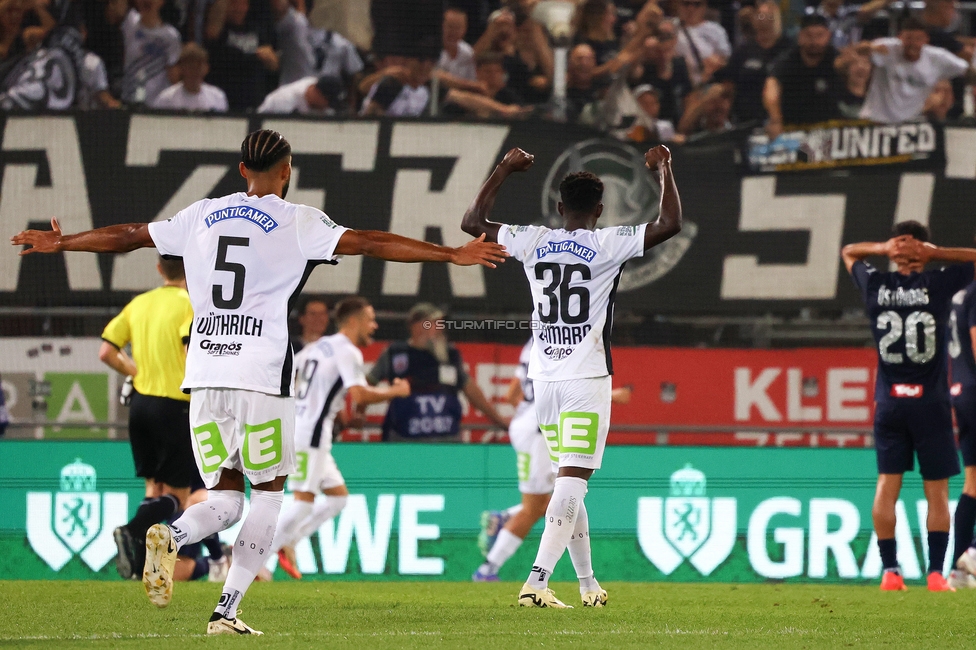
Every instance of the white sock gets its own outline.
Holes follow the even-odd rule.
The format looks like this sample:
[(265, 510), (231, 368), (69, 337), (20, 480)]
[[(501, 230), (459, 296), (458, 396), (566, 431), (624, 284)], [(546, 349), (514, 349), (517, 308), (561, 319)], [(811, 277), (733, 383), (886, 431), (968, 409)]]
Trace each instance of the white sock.
[(209, 490), (207, 500), (193, 505), (189, 508), (170, 526), (177, 549), (189, 544), (196, 543), (213, 534), (227, 529), (239, 521), (243, 512), (244, 496), (242, 492), (231, 490)]
[(520, 503), (509, 508), (504, 511), (509, 517), (515, 516), (518, 513), (523, 509), (523, 505)]
[(491, 548), (486, 558), (487, 563), (490, 564), (494, 572), (501, 568), (508, 559), (515, 553), (522, 543), (523, 539), (518, 537), (506, 528), (502, 528), (494, 544)]
[(267, 559), (275, 531), (284, 493), (280, 491), (264, 491), (251, 489), (250, 509), (244, 521), (234, 546), (232, 564), (227, 576), (219, 602), (213, 615), (235, 620), (240, 601), (255, 578), (257, 573)]
[(295, 539), (300, 540), (309, 537), (313, 534), (327, 521), (337, 516), (343, 509), (347, 502), (347, 496), (326, 496), (323, 501), (317, 501), (309, 514), (300, 525)]
[(313, 507), (313, 502), (304, 501), (296, 499), (280, 516), (271, 550), (272, 554), (277, 553), (283, 546), (293, 546), (295, 542), (301, 538), (296, 535), (301, 524), (308, 516)]
[(556, 564), (566, 549), (575, 528), (577, 516), (587, 490), (587, 480), (575, 477), (564, 476), (556, 478), (554, 489), (545, 517), (545, 527), (534, 565), (526, 583), (537, 589), (547, 589), (549, 579)]
[(581, 504), (576, 521), (576, 526), (568, 545), (568, 550), (578, 578), (580, 582), (580, 589), (581, 593), (598, 590), (600, 586), (595, 579), (592, 564), (591, 550), (588, 525), (588, 517), (585, 505)]

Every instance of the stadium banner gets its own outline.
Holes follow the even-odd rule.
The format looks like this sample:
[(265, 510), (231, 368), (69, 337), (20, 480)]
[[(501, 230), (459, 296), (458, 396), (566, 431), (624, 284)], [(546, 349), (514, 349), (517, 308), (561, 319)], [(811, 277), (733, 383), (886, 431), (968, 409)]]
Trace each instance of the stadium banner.
[[(595, 573), (601, 580), (754, 582), (770, 580), (848, 582), (876, 581), (882, 568), (870, 525), (875, 479), (874, 452), (862, 449), (769, 449), (609, 447), (602, 467), (591, 481), (587, 498)], [(507, 508), (519, 501), (515, 452), (500, 445), (338, 444), (333, 452), (352, 492), (345, 510), (297, 548), (299, 568), (311, 579), (393, 580), (402, 579), (468, 580), (482, 559), (477, 544), (481, 511)], [(116, 579), (112, 530), (129, 518), (142, 498), (143, 486), (134, 476), (128, 445), (121, 442), (86, 442), (0, 441), (0, 579)], [(924, 531), (926, 509), (920, 477), (909, 474), (898, 507), (897, 540), (902, 571), (909, 580), (924, 579), (928, 551)], [(536, 552), (540, 525), (500, 573), (503, 580), (522, 580)], [(565, 556), (555, 570), (555, 580), (572, 580), (575, 576)], [(221, 534), (232, 544), (238, 527)], [(962, 482), (953, 479), (950, 490), (957, 495)]]
[[(871, 447), (872, 437), (863, 431), (873, 422), (873, 393), (876, 353), (865, 348), (774, 350), (687, 349), (614, 346), (614, 387), (629, 386), (633, 389), (631, 402), (613, 406), (611, 444)], [(36, 417), (65, 425), (30, 428), (32, 437), (102, 439), (116, 436), (112, 429), (92, 427), (90, 423), (126, 421), (128, 410), (118, 405), (118, 376), (98, 360), (99, 338), (9, 338), (0, 340), (0, 371), (8, 407), (14, 421), (31, 423)], [(469, 374), (504, 416), (512, 416), (513, 408), (503, 399), (517, 367), (520, 345), (462, 343), (457, 345)], [(464, 402), (464, 421), (469, 424), (489, 424), (487, 419)], [(377, 342), (363, 351), (367, 364), (371, 364), (387, 345)], [(368, 408), (369, 421), (379, 425), (385, 412), (385, 403)], [(346, 430), (344, 440), (363, 440), (361, 430)], [(656, 431), (626, 432), (626, 428), (654, 424)], [(766, 428), (792, 428), (789, 432), (770, 433)], [(699, 425), (712, 433), (686, 431)], [(475, 431), (471, 437), (476, 442), (484, 432)], [(736, 431), (721, 432), (723, 426), (735, 427)], [(366, 439), (379, 439), (375, 429)]]
[[(656, 218), (658, 188), (643, 165), (643, 149), (581, 127), (547, 122), (477, 123), (379, 120), (338, 121), (256, 116), (207, 117), (95, 111), (84, 114), (0, 117), (0, 230), (6, 238), (27, 227), (45, 227), (55, 214), (66, 233), (119, 223), (167, 219), (198, 199), (225, 195), (244, 189), (238, 170), (240, 142), (248, 131), (262, 126), (279, 130), (293, 143), (294, 171), (288, 199), (325, 209), (337, 222), (354, 228), (386, 230), (456, 246), (468, 240), (458, 222), (483, 181), (506, 150), (517, 145), (536, 155), (534, 168), (511, 178), (500, 192), (493, 215), (503, 223), (557, 224), (558, 183), (567, 172), (584, 169), (600, 174), (606, 186), (603, 226), (632, 225)], [(628, 264), (618, 286), (617, 313), (658, 314), (718, 314), (794, 313), (803, 308), (838, 310), (859, 307), (859, 298), (842, 267), (838, 254), (843, 242), (886, 239), (894, 222), (913, 218), (931, 225), (937, 244), (971, 245), (974, 227), (967, 207), (976, 203), (976, 128), (939, 126), (930, 159), (917, 169), (902, 163), (852, 167), (846, 170), (749, 175), (742, 164), (745, 133), (734, 133), (673, 148), (674, 167), (684, 206), (684, 228), (679, 235)], [(380, 309), (405, 312), (419, 299), (433, 297), (456, 313), (528, 315), (531, 301), (520, 265), (512, 260), (495, 270), (434, 264), (395, 265), (378, 260), (351, 257), (313, 272), (306, 291), (329, 295), (361, 293)], [(20, 256), (13, 246), (0, 246), (0, 306), (121, 306), (133, 293), (157, 286), (153, 250), (142, 250), (119, 256), (82, 254)], [(888, 143), (888, 158), (901, 150), (902, 137), (872, 128), (870, 135), (841, 130), (849, 154), (866, 137)], [(929, 124), (889, 127), (919, 130), (904, 137), (918, 150), (930, 147)], [(943, 164), (938, 143), (945, 141)]]
[(748, 136), (744, 156), (749, 172), (756, 173), (822, 170), (883, 165), (926, 171), (934, 171), (945, 164), (943, 129), (938, 125), (926, 122), (916, 122), (893, 125), (876, 124), (865, 120), (836, 121), (788, 129), (772, 142), (764, 132), (758, 131)]

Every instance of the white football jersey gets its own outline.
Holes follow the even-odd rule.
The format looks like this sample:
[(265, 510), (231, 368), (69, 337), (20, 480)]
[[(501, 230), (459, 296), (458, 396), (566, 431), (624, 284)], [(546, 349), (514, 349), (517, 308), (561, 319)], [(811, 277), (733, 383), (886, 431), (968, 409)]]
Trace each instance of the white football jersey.
[(497, 239), (512, 257), (523, 263), (533, 299), (533, 344), (528, 373), (528, 379), (554, 381), (599, 377), (612, 374), (610, 343), (615, 291), (624, 265), (630, 258), (643, 256), (645, 224), (637, 226), (622, 226), (594, 230), (554, 230), (540, 226), (501, 226)]
[(299, 449), (308, 448), (331, 450), (335, 416), (342, 409), (346, 392), (352, 386), (367, 386), (363, 356), (360, 350), (342, 333), (321, 338), (302, 349), (296, 356), (296, 444)]
[(311, 207), (290, 203), (274, 195), (255, 197), (241, 192), (226, 197), (197, 201), (167, 221), (149, 223), (149, 233), (160, 255), (182, 256), (194, 317), (183, 385), (184, 390), (196, 388), (237, 388), (283, 396), (293, 395), (293, 357), (287, 325), (288, 314), (315, 264), (333, 262), (335, 249), (345, 228), (339, 226), (321, 211)]

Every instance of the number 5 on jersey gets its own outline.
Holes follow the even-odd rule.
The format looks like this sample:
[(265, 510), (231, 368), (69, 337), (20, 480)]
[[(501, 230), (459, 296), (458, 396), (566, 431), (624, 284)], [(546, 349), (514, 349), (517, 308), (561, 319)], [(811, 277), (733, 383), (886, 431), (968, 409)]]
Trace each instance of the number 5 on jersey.
[(220, 236), (218, 240), (218, 247), (215, 265), (215, 271), (231, 272), (234, 276), (232, 292), (230, 299), (224, 299), (224, 286), (213, 284), (212, 293), (213, 303), (216, 308), (234, 310), (239, 308), (243, 302), (246, 271), (244, 264), (227, 261), (228, 247), (249, 247), (249, 238), (224, 236)]

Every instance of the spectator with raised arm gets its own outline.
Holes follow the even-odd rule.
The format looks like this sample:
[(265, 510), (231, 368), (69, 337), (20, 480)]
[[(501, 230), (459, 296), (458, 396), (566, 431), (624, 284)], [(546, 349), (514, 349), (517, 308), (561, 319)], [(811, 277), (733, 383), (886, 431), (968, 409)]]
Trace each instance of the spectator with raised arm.
[(297, 11), (288, 0), (270, 0), (271, 13), (274, 19), (274, 28), (279, 64), (279, 86), (283, 86), (315, 74), (315, 58), (310, 37), (310, 25), (305, 15)]
[(497, 52), (504, 56), (506, 72), (508, 76), (508, 86), (527, 102), (535, 104), (544, 103), (549, 99), (554, 71), (553, 53), (543, 27), (527, 15), (520, 5), (515, 5), (515, 10), (504, 8), (492, 14), (486, 31), (474, 46), (475, 55), (490, 51)]
[(196, 112), (228, 112), (228, 100), (223, 90), (204, 81), (209, 72), (209, 57), (207, 52), (202, 46), (191, 42), (183, 46), (177, 66), (181, 80), (160, 93), (152, 104), (153, 108), (164, 110), (178, 110)]
[(700, 135), (723, 133), (733, 128), (731, 120), (732, 101), (733, 94), (731, 88), (723, 84), (712, 84), (705, 91), (695, 94), (689, 99), (688, 106), (678, 126), (678, 131), (689, 138)]
[(793, 43), (783, 35), (781, 13), (777, 2), (773, 0), (760, 0), (751, 15), (752, 32), (753, 36), (735, 48), (727, 66), (716, 72), (713, 79), (718, 82), (730, 83), (734, 89), (733, 114), (735, 123), (741, 123), (766, 120), (767, 114), (762, 101), (765, 82), (774, 61), (792, 47)]
[(258, 106), (273, 85), (271, 75), (279, 69), (273, 25), (259, 16), (251, 14), (249, 0), (215, 0), (208, 10), (205, 30), (206, 44), (209, 53), (211, 70), (208, 81), (224, 90), (231, 110), (242, 110)]
[(922, 21), (909, 17), (902, 22), (897, 38), (878, 39), (870, 43), (863, 43), (858, 46), (859, 53), (870, 55), (874, 68), (867, 95), (861, 114), (862, 118), (884, 123), (896, 123), (916, 119), (922, 115), (927, 100), (939, 81), (944, 81), (965, 75), (972, 82), (976, 77), (969, 63), (943, 49), (929, 45), (929, 35)]
[(718, 23), (706, 20), (707, 0), (676, 0), (678, 36), (677, 54), (683, 57), (688, 65), (692, 81), (696, 86), (709, 82), (715, 72), (725, 66), (731, 54), (731, 45), (725, 29)]
[(807, 8), (807, 14), (815, 14), (824, 17), (827, 21), (831, 36), (831, 41), (835, 48), (840, 49), (856, 44), (861, 40), (864, 26), (868, 23), (882, 10), (888, 7), (895, 0), (870, 0), (860, 3), (843, 0), (821, 0), (818, 5)]
[(631, 81), (636, 85), (650, 85), (658, 91), (658, 98), (660, 105), (660, 118), (677, 123), (683, 114), (685, 101), (693, 87), (685, 60), (676, 54), (677, 36), (677, 27), (673, 21), (662, 21), (655, 27), (655, 35), (645, 39), (642, 62), (633, 67)]
[(872, 66), (869, 56), (858, 54), (854, 48), (849, 48), (838, 57), (838, 69), (845, 81), (845, 86), (841, 93), (839, 100), (839, 110), (842, 118), (849, 119), (860, 119), (860, 113), (867, 95), (868, 86), (872, 71)]
[(772, 140), (782, 133), (784, 124), (797, 125), (821, 122), (840, 117), (839, 98), (843, 91), (844, 83), (835, 66), (838, 53), (830, 43), (831, 36), (825, 17), (814, 14), (802, 17), (797, 45), (783, 54), (773, 65), (764, 86), (763, 103), (769, 116), (766, 127), (769, 136)]
[(177, 29), (163, 21), (160, 12), (165, 0), (134, 0), (134, 7), (126, 17), (122, 25), (125, 49), (122, 89), (122, 99), (126, 104), (141, 105), (151, 105), (156, 96), (176, 80), (175, 66), (180, 54), (181, 38)]

